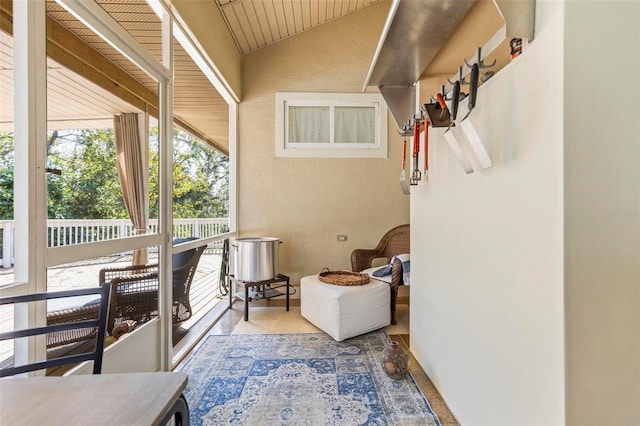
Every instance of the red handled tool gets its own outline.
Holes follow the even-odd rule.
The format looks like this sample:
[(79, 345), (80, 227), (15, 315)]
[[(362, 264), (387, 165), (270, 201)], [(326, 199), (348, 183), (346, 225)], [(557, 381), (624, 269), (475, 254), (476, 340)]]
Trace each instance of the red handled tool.
[(404, 140), (403, 141), (402, 154), (401, 167), (400, 184), (402, 190), (405, 195), (409, 195), (410, 194), (410, 190), (408, 185), (406, 181), (405, 169), (406, 163), (407, 143), (406, 139)]
[(421, 181), (422, 175), (419, 169), (418, 162), (418, 156), (420, 148), (420, 120), (416, 120), (414, 127), (413, 157), (413, 162), (414, 168), (411, 176), (410, 183), (412, 185), (416, 185)]
[(428, 181), (428, 147), (429, 127), (429, 123), (427, 119), (425, 119), (424, 130), (424, 173), (423, 173), (425, 182), (426, 181)]

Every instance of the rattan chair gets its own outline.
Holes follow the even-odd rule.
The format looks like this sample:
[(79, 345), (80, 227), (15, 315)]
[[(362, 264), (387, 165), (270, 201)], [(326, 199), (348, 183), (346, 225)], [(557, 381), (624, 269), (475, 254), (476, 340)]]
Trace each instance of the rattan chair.
[[(47, 325), (49, 326), (63, 323), (84, 321), (92, 319), (96, 317), (99, 310), (99, 306), (98, 301), (92, 301), (80, 306), (75, 306), (47, 313)], [(96, 333), (95, 329), (87, 328), (82, 329), (71, 329), (48, 333), (46, 337), (47, 350), (50, 350), (69, 345), (86, 341), (95, 337)], [(114, 310), (116, 305), (115, 290), (111, 290), (111, 307), (107, 324), (107, 330), (109, 334), (117, 338), (120, 337), (122, 328), (114, 331), (115, 324), (122, 324), (129, 319), (121, 315), (117, 317), (122, 319), (116, 322), (116, 313)], [(122, 269), (128, 269), (119, 274), (115, 271), (112, 278), (129, 276), (134, 273), (141, 276), (153, 271), (157, 277), (157, 265), (145, 265), (143, 266), (129, 266)], [(127, 322), (125, 329), (131, 329), (131, 322)], [(99, 282), (105, 282), (102, 275)], [(153, 285), (157, 288), (157, 279), (156, 279)]]
[[(69, 308), (47, 313), (47, 325), (50, 326), (63, 323), (78, 322), (94, 319), (97, 317), (99, 310), (98, 300), (85, 305)], [(50, 349), (85, 341), (96, 337), (96, 328), (75, 328), (48, 333), (46, 337), (47, 348)]]
[[(384, 258), (389, 262), (394, 255), (410, 253), (410, 225), (406, 224), (395, 227), (386, 233), (374, 249), (356, 249), (351, 254), (351, 261), (352, 271), (359, 272), (372, 267), (373, 260), (377, 259)], [(395, 315), (398, 287), (403, 284), (403, 277), (402, 264), (397, 258), (392, 267), (392, 276), (390, 285), (391, 299), (390, 305), (391, 315), (391, 323), (396, 325), (396, 319)]]
[[(99, 284), (108, 283), (111, 288), (111, 300), (107, 325), (107, 332), (117, 338), (123, 331), (116, 326), (127, 324), (124, 330), (132, 329), (133, 321), (137, 324), (145, 322), (158, 315), (158, 264), (148, 264), (146, 265), (133, 265), (109, 268), (103, 268), (99, 273)], [(192, 312), (189, 297), (191, 284), (200, 258), (207, 246), (200, 247), (175, 254), (172, 261), (173, 275), (173, 323), (179, 323), (191, 318)], [(96, 317), (99, 309), (98, 302), (92, 302), (80, 306), (47, 313), (47, 325), (53, 325), (69, 322), (85, 321)], [(51, 349), (88, 340), (94, 337), (96, 333), (94, 328), (63, 330), (47, 334), (47, 348)], [(174, 239), (174, 244), (190, 241), (196, 238)]]
[[(111, 285), (111, 306), (107, 330), (111, 332), (115, 325), (124, 321), (132, 320), (138, 323), (143, 323), (158, 315), (158, 264), (149, 264), (107, 268), (100, 270), (99, 275), (99, 282)], [(192, 313), (189, 297), (190, 289), (200, 258), (206, 248), (206, 244), (199, 247), (179, 253), (173, 255), (172, 265), (173, 271), (173, 290), (172, 319), (174, 324), (182, 322), (190, 318)], [(174, 240), (174, 244), (179, 244), (193, 239)]]

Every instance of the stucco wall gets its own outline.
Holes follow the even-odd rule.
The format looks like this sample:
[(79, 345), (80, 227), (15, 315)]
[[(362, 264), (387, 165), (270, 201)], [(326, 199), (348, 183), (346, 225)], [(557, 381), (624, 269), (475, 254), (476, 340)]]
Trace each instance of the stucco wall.
[[(277, 236), (284, 242), (280, 247), (280, 269), (297, 283), (302, 276), (317, 273), (324, 267), (335, 269), (350, 269), (350, 251), (360, 247), (374, 247), (385, 231), (398, 224), (409, 223), (409, 197), (402, 195), (399, 184), (401, 140), (395, 132), (393, 120), (389, 118), (389, 154), (387, 159), (303, 159), (275, 157), (275, 91), (345, 92), (360, 92), (389, 8), (390, 2), (382, 2), (245, 56), (243, 79), (244, 96), (239, 108), (238, 180), (239, 236)], [(336, 242), (336, 234), (347, 234), (348, 242)]]
[[(430, 182), (411, 194), (411, 228), (412, 279), (410, 307), (411, 349), (462, 425), (556, 425), (564, 423), (563, 212), (563, 67), (563, 4), (559, 2), (537, 2), (536, 38), (525, 53), (507, 66), (479, 89), (477, 106), (470, 116), (494, 163), (492, 168), (482, 169), (472, 153), (469, 157), (477, 172), (465, 176), (443, 137), (443, 129), (430, 129)], [(454, 131), (467, 153), (471, 153), (459, 125)], [(467, 108), (461, 106), (460, 117), (464, 117)]]

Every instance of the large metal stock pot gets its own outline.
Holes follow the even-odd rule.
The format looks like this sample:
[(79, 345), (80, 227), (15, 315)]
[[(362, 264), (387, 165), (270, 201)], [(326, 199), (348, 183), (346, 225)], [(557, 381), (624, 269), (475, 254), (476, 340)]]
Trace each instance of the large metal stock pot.
[(256, 282), (268, 280), (275, 278), (279, 274), (278, 265), (278, 251), (280, 242), (279, 238), (267, 237), (250, 237), (246, 238), (237, 238), (233, 244), (234, 250), (234, 277), (239, 280), (247, 282)]

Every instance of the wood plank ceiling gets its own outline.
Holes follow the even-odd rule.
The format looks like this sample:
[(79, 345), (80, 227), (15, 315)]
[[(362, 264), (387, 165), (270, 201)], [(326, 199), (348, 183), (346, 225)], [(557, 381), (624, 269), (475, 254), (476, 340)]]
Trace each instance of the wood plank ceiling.
[[(174, 42), (174, 115), (181, 126), (228, 154), (228, 107), (226, 103), (178, 42)], [(161, 23), (159, 19), (144, 0), (98, 0), (97, 3), (134, 38), (160, 61), (162, 57), (161, 34)], [(158, 88), (154, 80), (73, 17), (54, 1), (48, 0), (47, 5), (48, 15), (68, 29), (119, 67), (139, 81), (157, 96)]]
[[(113, 113), (141, 111), (147, 104), (151, 116), (157, 116), (158, 85), (155, 80), (131, 62), (65, 10), (53, 0), (47, 0), (48, 107), (49, 125), (51, 129), (101, 127), (111, 127)], [(228, 105), (177, 41), (174, 44), (174, 117), (176, 124), (223, 152), (228, 154)], [(161, 22), (144, 0), (98, 0), (97, 3), (157, 59), (161, 60)], [(0, 88), (3, 105), (12, 105), (13, 48), (10, 34), (4, 33), (0, 39)], [(2, 108), (0, 115), (0, 130), (13, 125), (12, 108)], [(6, 18), (10, 3), (3, 0), (3, 30), (11, 30)], [(81, 56), (79, 65), (76, 58), (69, 58), (70, 54)], [(51, 58), (59, 58), (64, 67)], [(109, 63), (116, 66), (107, 68), (103, 66)]]
[[(157, 116), (158, 87), (156, 82), (54, 1), (47, 0), (48, 108), (49, 129), (101, 127), (111, 127), (113, 113), (148, 109), (152, 117)], [(241, 54), (246, 54), (366, 7), (381, 0), (207, 0), (215, 1), (223, 16)], [(178, 42), (174, 42), (174, 115), (176, 124), (223, 152), (228, 154), (228, 106)], [(157, 59), (161, 61), (161, 22), (144, 0), (95, 0), (100, 6)], [(0, 0), (0, 21), (5, 32), (0, 38), (0, 90), (3, 105), (12, 105), (13, 53), (12, 49), (11, 0)], [(12, 109), (2, 107), (0, 113), (0, 131), (7, 131), (13, 124)]]
[(222, 14), (236, 44), (241, 54), (246, 54), (317, 26), (361, 9), (381, 0), (215, 0)]
[[(112, 115), (120, 112), (133, 110), (130, 104), (106, 90), (64, 67), (48, 57), (47, 62), (47, 117), (49, 130), (81, 129), (90, 128), (105, 128), (112, 127)], [(5, 132), (13, 131), (13, 77), (13, 39), (6, 33), (0, 30), (0, 97), (2, 104), (0, 111), (0, 131)]]

